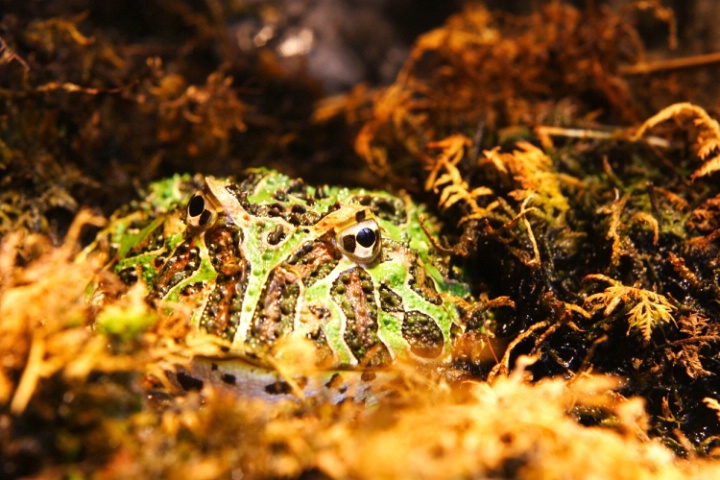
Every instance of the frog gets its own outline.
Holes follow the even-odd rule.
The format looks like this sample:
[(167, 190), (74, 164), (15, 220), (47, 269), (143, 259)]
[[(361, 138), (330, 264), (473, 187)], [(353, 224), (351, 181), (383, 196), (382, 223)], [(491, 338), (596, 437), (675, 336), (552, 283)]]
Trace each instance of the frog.
[[(107, 251), (106, 267), (129, 286), (142, 281), (147, 287), (147, 301), (165, 308), (184, 308), (194, 329), (222, 341), (227, 355), (195, 362), (192, 369), (182, 371), (175, 377), (184, 388), (201, 387), (206, 380), (230, 385), (251, 396), (305, 396), (333, 388), (343, 393), (349, 386), (338, 380), (343, 374), (362, 371), (362, 378), (375, 377), (367, 372), (381, 371), (400, 359), (426, 364), (445, 364), (451, 360), (453, 343), (465, 330), (466, 302), (470, 292), (457, 267), (451, 268), (448, 253), (438, 245), (440, 223), (423, 204), (413, 202), (407, 194), (338, 186), (314, 186), (269, 168), (249, 169), (238, 178), (180, 174), (150, 184), (145, 196), (115, 211), (93, 245), (97, 249), (102, 244)], [(272, 355), (278, 345), (295, 337), (311, 345), (317, 370), (326, 374), (322, 379), (289, 378), (277, 369)]]

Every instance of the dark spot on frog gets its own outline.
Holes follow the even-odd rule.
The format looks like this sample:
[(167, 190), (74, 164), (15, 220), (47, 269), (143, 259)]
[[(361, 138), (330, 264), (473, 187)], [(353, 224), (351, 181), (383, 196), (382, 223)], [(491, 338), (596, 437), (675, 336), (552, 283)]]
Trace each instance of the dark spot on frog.
[(293, 204), (291, 208), (291, 212), (293, 213), (300, 214), (304, 214), (307, 212), (306, 208), (299, 204)]
[(329, 197), (329, 193), (327, 187), (328, 186), (322, 186), (316, 190), (314, 198), (316, 199), (314, 200), (320, 200), (325, 199)]
[(346, 235), (342, 238), (343, 248), (344, 250), (348, 252), (354, 252), (354, 251), (356, 247), (355, 236), (353, 235)]
[(208, 210), (204, 210), (200, 216), (199, 223), (200, 226), (206, 226), (212, 218), (212, 213)]
[(286, 236), (284, 229), (282, 225), (277, 225), (273, 231), (269, 233), (267, 239), (268, 243), (272, 245), (276, 245), (282, 241)]
[(291, 393), (291, 387), (287, 382), (283, 381), (277, 381), (273, 383), (265, 386), (266, 393), (273, 395), (280, 395), (287, 394)]
[(326, 382), (325, 387), (329, 389), (337, 389), (341, 394), (348, 387), (345, 385), (342, 376), (338, 373), (334, 373), (328, 382)]
[(366, 216), (366, 211), (364, 210), (360, 210), (362, 211), (357, 212), (355, 216), (355, 218), (357, 222), (361, 222), (365, 220)]
[(354, 198), (361, 205), (368, 207), (375, 215), (396, 225), (404, 225), (407, 221), (407, 212), (401, 199), (397, 198), (393, 200), (380, 196), (361, 195)]
[(165, 264), (166, 260), (166, 257), (161, 255), (157, 256), (154, 261), (154, 265), (156, 268), (160, 268)]
[(409, 344), (412, 352), (417, 355), (426, 358), (434, 358), (441, 354), (443, 349), (444, 339), (442, 332), (433, 319), (429, 316), (421, 312), (415, 311), (410, 311), (405, 313), (401, 329), (402, 336)]
[(138, 274), (137, 270), (135, 266), (131, 266), (121, 270), (118, 275), (123, 282), (124, 283), (129, 286), (135, 284), (138, 280)]
[(306, 186), (303, 180), (299, 179), (294, 179), (292, 180), (291, 180), (287, 188), (287, 193), (295, 194), (302, 193), (303, 193), (306, 187)]
[(184, 287), (180, 290), (180, 295), (185, 296), (191, 296), (201, 292), (204, 286), (204, 282), (196, 282), (189, 284)]
[(198, 391), (202, 389), (204, 384), (202, 380), (195, 377), (186, 372), (181, 371), (176, 374), (176, 378), (178, 382), (183, 389), (187, 391)]
[(236, 383), (236, 379), (235, 375), (234, 375), (226, 373), (221, 376), (221, 380), (225, 383), (229, 385), (235, 385)]
[(403, 311), (402, 299), (398, 294), (393, 291), (384, 283), (382, 283), (379, 290), (381, 305), (382, 310), (386, 312), (399, 312)]
[(274, 203), (274, 204), (269, 205), (267, 211), (268, 216), (273, 217), (282, 217), (285, 211), (285, 209), (283, 205), (278, 203)]
[(183, 256), (189, 252), (190, 248), (190, 244), (187, 242), (183, 242), (176, 248), (175, 253), (176, 256)]

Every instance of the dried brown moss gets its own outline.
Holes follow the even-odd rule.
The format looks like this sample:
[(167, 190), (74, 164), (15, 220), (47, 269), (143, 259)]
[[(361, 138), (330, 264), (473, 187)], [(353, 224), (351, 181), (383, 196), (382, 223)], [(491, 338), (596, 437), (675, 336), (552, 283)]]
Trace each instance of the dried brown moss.
[[(682, 463), (658, 441), (648, 439), (649, 421), (642, 398), (626, 398), (616, 393), (623, 382), (616, 378), (584, 374), (569, 382), (559, 379), (528, 383), (526, 367), (534, 361), (525, 357), (513, 374), (488, 383), (477, 381), (449, 382), (444, 378), (401, 365), (372, 406), (347, 402), (337, 406), (318, 400), (272, 403), (243, 398), (208, 383), (201, 392), (180, 392), (165, 382), (164, 370), (198, 352), (182, 323), (151, 311), (137, 296), (129, 295), (98, 310), (86, 302), (84, 285), (96, 271), (89, 262), (73, 263), (67, 259), (75, 244), (71, 240), (62, 248), (44, 247), (26, 267), (18, 265), (11, 238), (2, 242), (2, 338), (2, 355), (18, 360), (2, 364), (3, 402), (0, 426), (2, 475), (83, 476), (163, 478), (215, 478), (238, 474), (252, 478), (315, 476), (334, 478), (431, 478), (500, 476), (518, 478), (595, 475), (625, 478), (678, 478), (717, 474), (718, 465), (705, 462)], [(87, 321), (106, 315), (128, 324), (131, 317), (154, 315), (158, 320), (138, 330), (98, 334), (87, 328)], [(56, 288), (60, 283), (50, 271), (75, 280), (64, 289)], [(576, 419), (598, 418), (603, 426), (584, 427)], [(41, 308), (9, 308), (34, 304)]]
[[(712, 452), (720, 440), (720, 427), (704, 399), (715, 399), (720, 393), (714, 383), (720, 373), (719, 302), (716, 217), (718, 138), (717, 122), (702, 108), (686, 102), (671, 105), (651, 117), (652, 95), (664, 90), (656, 77), (653, 92), (642, 91), (634, 80), (623, 77), (621, 65), (644, 64), (644, 49), (639, 36), (627, 22), (628, 11), (595, 10), (582, 12), (555, 2), (524, 18), (493, 15), (483, 8), (471, 5), (440, 28), (421, 37), (396, 84), (375, 95), (369, 120), (362, 125), (355, 148), (373, 170), (391, 178), (417, 177), (438, 196), (438, 205), (463, 233), (455, 253), (467, 255), (473, 282), (486, 297), (507, 298), (516, 308), (483, 311), (483, 321), (497, 337), (494, 354), (503, 359), (494, 367), (485, 360), (467, 361), (463, 367), (491, 378), (510, 369), (519, 353), (537, 355), (540, 360), (530, 368), (537, 378), (561, 374), (571, 378), (589, 369), (630, 377), (623, 393), (645, 396), (652, 416), (652, 431), (683, 454)], [(626, 123), (628, 128), (593, 127), (598, 118)], [(693, 89), (674, 89), (676, 98), (687, 99)], [(667, 10), (655, 10), (673, 25)], [(676, 78), (665, 77), (669, 91)], [(589, 14), (596, 22), (583, 22)], [(567, 128), (570, 123), (586, 128)]]

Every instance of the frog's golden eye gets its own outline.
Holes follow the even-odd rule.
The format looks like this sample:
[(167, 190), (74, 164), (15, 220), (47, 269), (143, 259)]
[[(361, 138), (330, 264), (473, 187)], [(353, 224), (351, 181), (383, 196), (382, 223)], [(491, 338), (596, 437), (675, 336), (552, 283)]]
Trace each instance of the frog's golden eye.
[(360, 221), (342, 230), (337, 234), (336, 241), (337, 248), (344, 254), (353, 260), (360, 263), (370, 263), (376, 259), (381, 250), (381, 237), (379, 227), (375, 219), (372, 218)]
[(187, 223), (192, 229), (203, 230), (213, 224), (217, 216), (217, 214), (211, 203), (206, 198), (203, 192), (199, 191), (192, 196), (189, 201), (187, 207)]

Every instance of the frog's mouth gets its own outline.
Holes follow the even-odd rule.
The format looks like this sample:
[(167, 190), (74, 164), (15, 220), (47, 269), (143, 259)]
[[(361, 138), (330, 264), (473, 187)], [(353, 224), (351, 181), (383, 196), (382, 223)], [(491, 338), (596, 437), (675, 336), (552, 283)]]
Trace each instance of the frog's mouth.
[(201, 390), (208, 381), (215, 387), (228, 389), (244, 397), (261, 399), (273, 401), (286, 400), (304, 401), (310, 398), (324, 400), (336, 404), (349, 400), (366, 404), (380, 393), (374, 387), (379, 379), (387, 377), (388, 371), (332, 370), (314, 371), (306, 375), (300, 374), (289, 376), (271, 367), (258, 364), (245, 357), (238, 356), (226, 358), (195, 357), (189, 367), (179, 367), (170, 377), (176, 387), (186, 391)]

